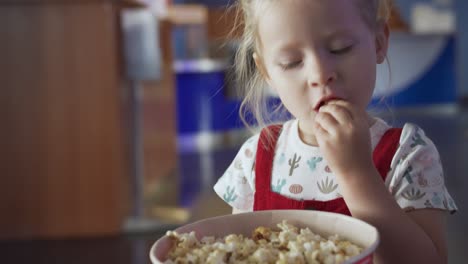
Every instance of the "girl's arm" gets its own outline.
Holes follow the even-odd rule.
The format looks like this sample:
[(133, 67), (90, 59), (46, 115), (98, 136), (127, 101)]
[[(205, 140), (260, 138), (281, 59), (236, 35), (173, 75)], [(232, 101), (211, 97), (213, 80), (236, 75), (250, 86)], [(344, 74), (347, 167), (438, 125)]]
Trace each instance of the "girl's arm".
[(315, 120), (315, 132), (318, 144), (325, 157), (336, 176), (343, 196), (352, 215), (373, 225), (379, 230), (381, 241), (376, 253), (376, 263), (447, 263), (447, 258), (444, 234), (444, 218), (442, 213), (424, 209), (419, 212), (405, 213), (400, 207), (393, 196), (386, 187), (373, 163), (370, 139), (370, 126), (373, 120), (363, 110), (343, 100), (335, 100), (320, 108)]
[(446, 223), (446, 212), (438, 209), (421, 209), (405, 213), (422, 228), (431, 239), (438, 251), (444, 261), (447, 262), (448, 256), (448, 251), (447, 247), (445, 231)]
[(368, 173), (374, 173), (373, 177), (364, 177), (365, 173), (358, 175), (346, 175), (347, 180), (346, 184), (341, 185), (342, 194), (353, 216), (374, 225), (379, 231), (380, 235), (380, 245), (376, 252), (376, 263), (447, 263), (447, 250), (444, 232), (445, 228), (444, 212), (430, 209), (423, 209), (407, 213), (402, 210), (388, 191), (377, 171), (374, 169)]

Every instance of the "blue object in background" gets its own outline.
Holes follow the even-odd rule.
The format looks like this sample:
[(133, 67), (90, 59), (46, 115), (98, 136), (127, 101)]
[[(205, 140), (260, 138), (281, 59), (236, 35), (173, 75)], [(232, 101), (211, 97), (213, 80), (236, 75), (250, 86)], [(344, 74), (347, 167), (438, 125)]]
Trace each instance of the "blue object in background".
[[(392, 72), (390, 75), (390, 87), (388, 87), (387, 78), (383, 76), (386, 70), (381, 70), (381, 74), (377, 77), (385, 80), (380, 81), (381, 89), (380, 94), (374, 97), (370, 106), (381, 106), (380, 102), (382, 98), (386, 101), (386, 106), (395, 107), (406, 107), (425, 106), (439, 104), (448, 104), (455, 103), (457, 99), (456, 72), (455, 49), (455, 38), (452, 36), (424, 36), (400, 35), (393, 39), (395, 46), (390, 45), (389, 55)], [(376, 85), (379, 86), (379, 80)], [(376, 90), (380, 90), (378, 86)]]
[(213, 132), (223, 130), (226, 126), (225, 122), (226, 118), (224, 111), (226, 104), (223, 88), (225, 85), (225, 75), (226, 63), (221, 61), (216, 61), (203, 59), (188, 61), (178, 61), (175, 66), (176, 78), (177, 100), (177, 126), (179, 134), (189, 134), (203, 132)]
[[(244, 125), (239, 117), (240, 99), (226, 96), (227, 90), (226, 74), (228, 62), (205, 59), (194, 60), (178, 61), (175, 65), (177, 100), (177, 131), (179, 136), (196, 136), (201, 133), (220, 134), (236, 129), (243, 129)], [(267, 103), (269, 109), (273, 109), (275, 105), (280, 103), (279, 98), (274, 97), (270, 97)], [(278, 120), (278, 117), (272, 117), (273, 120)], [(235, 89), (235, 87), (230, 87), (230, 89)], [(255, 122), (248, 120), (252, 124)]]
[(468, 71), (468, 31), (466, 26), (468, 23), (468, 16), (465, 14), (468, 9), (468, 1), (464, 0), (454, 0), (454, 7), (456, 14), (457, 35), (456, 42), (456, 46), (457, 62), (458, 66), (457, 69), (458, 93), (458, 97), (459, 97), (466, 102), (468, 102), (468, 74), (466, 74)]

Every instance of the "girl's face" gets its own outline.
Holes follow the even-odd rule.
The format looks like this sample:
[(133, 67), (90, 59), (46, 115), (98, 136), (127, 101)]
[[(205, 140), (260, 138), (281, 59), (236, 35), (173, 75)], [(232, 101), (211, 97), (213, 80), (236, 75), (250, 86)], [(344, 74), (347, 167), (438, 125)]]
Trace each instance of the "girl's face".
[(269, 85), (277, 92), (286, 108), (299, 120), (311, 124), (319, 107), (331, 99), (343, 99), (364, 110), (370, 101), (375, 86), (376, 64), (383, 62), (387, 51), (388, 29), (385, 25), (375, 31), (367, 25), (353, 0), (299, 0), (289, 1), (281, 0), (279, 1), (270, 1), (266, 8), (259, 13), (258, 22), (259, 46), (260, 50), (259, 54), (254, 54), (254, 59), (262, 71)]

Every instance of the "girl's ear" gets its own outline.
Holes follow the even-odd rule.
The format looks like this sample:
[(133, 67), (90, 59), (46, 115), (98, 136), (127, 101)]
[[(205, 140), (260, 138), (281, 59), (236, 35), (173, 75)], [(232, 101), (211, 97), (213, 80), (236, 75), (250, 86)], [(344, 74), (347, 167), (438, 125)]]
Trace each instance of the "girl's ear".
[(255, 51), (253, 54), (253, 58), (255, 62), (256, 66), (258, 69), (263, 78), (267, 81), (270, 79), (268, 74), (266, 70), (266, 68), (262, 59)]
[(389, 39), (390, 31), (388, 23), (383, 24), (379, 25), (376, 31), (376, 55), (377, 61), (375, 63), (380, 64), (384, 62), (387, 55), (389, 43)]

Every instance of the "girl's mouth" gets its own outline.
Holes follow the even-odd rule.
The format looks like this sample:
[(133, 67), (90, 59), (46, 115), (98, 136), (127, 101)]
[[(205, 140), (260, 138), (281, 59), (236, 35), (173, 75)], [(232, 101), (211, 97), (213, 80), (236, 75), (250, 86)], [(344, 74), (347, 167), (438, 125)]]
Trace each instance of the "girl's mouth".
[(326, 102), (325, 101), (321, 101), (321, 103), (320, 101), (318, 105), (315, 109), (315, 111), (318, 112), (320, 108), (326, 104)]

